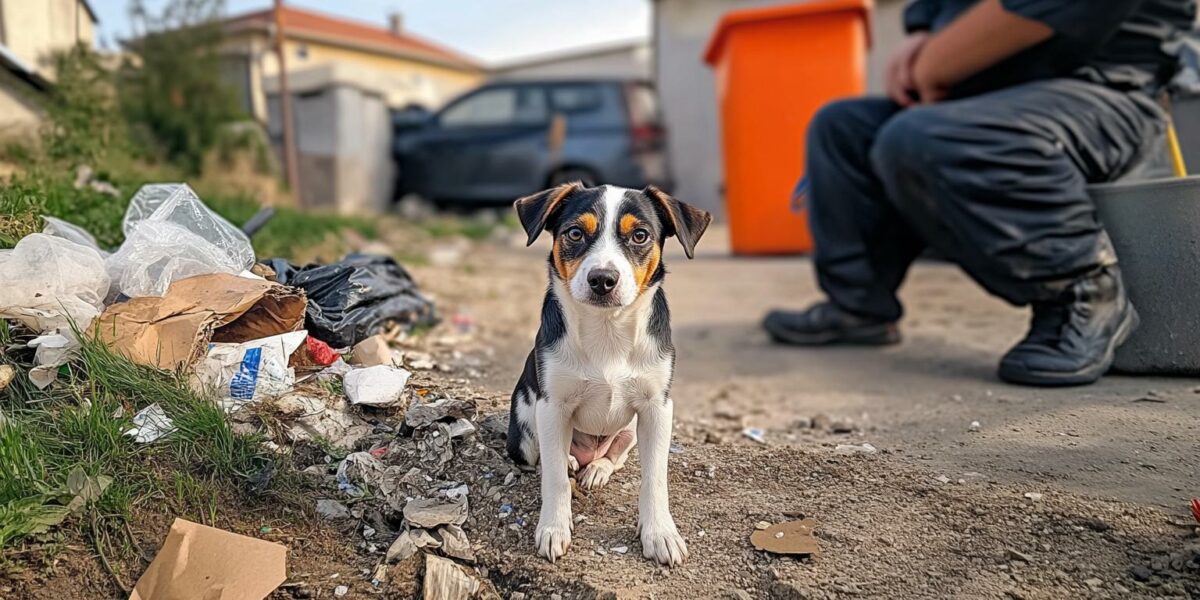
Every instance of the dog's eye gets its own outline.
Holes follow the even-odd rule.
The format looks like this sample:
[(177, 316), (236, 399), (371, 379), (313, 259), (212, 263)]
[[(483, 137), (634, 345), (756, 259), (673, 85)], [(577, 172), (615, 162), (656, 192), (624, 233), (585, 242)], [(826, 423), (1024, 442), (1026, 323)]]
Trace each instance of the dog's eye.
[(649, 239), (649, 233), (643, 229), (639, 229), (634, 231), (631, 237), (632, 242), (636, 244), (642, 244), (646, 243)]
[(583, 240), (584, 236), (584, 232), (578, 227), (573, 227), (567, 230), (566, 235), (567, 239), (574, 242), (578, 242)]

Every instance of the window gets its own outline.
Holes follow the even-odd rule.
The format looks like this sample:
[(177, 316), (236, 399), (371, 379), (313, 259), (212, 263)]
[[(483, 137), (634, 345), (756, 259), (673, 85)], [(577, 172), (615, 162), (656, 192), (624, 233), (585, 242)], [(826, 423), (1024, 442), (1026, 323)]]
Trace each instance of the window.
[(533, 125), (545, 123), (548, 118), (545, 96), (539, 88), (512, 87), (488, 89), (469, 96), (447, 108), (440, 116), (440, 122), (445, 127), (478, 127), (520, 125)]
[(555, 111), (569, 114), (596, 110), (600, 107), (602, 102), (600, 91), (595, 85), (562, 85), (550, 88), (551, 101)]
[(307, 44), (302, 43), (297, 46), (296, 51), (296, 55), (298, 59), (303, 60), (307, 59), (309, 54), (309, 50)]

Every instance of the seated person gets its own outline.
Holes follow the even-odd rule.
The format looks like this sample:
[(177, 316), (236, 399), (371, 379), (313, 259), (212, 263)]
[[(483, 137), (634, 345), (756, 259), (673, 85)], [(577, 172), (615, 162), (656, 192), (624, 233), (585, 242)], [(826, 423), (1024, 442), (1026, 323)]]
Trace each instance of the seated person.
[(1065, 385), (1094, 383), (1110, 367), (1115, 348), (1136, 328), (1139, 319), (1125, 292), (1113, 248), (1086, 190), (1088, 184), (1146, 175), (1152, 164), (1165, 165), (1167, 116), (1155, 99), (1176, 70), (1175, 44), (1193, 24), (1196, 10), (1191, 0), (1114, 0), (1102, 3), (1068, 0), (915, 0), (906, 8), (905, 23), (909, 36), (888, 64), (886, 97), (835, 101), (818, 112), (808, 130), (805, 191), (814, 241), (817, 278), (828, 299), (800, 312), (772, 311), (763, 324), (776, 342), (803, 345), (840, 343), (889, 344), (900, 341), (896, 324), (903, 312), (895, 294), (911, 264), (928, 246), (955, 262), (989, 292), (1016, 305), (1033, 305), (1028, 336), (1002, 358), (998, 375), (1009, 382), (1034, 385)]

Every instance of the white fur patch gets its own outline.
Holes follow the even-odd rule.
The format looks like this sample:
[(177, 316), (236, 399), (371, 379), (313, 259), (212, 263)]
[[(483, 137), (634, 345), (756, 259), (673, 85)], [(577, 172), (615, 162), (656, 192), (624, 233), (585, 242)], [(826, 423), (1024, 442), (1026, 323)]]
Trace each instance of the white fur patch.
[(619, 217), (618, 210), (628, 188), (604, 185), (605, 222), (601, 230), (601, 237), (592, 246), (569, 283), (569, 287), (572, 297), (581, 302), (588, 302), (591, 297), (591, 291), (587, 276), (595, 269), (615, 269), (618, 274), (618, 282), (616, 288), (611, 292), (617, 300), (619, 306), (628, 306), (637, 299), (639, 290), (634, 274), (634, 268), (620, 246), (618, 221)]

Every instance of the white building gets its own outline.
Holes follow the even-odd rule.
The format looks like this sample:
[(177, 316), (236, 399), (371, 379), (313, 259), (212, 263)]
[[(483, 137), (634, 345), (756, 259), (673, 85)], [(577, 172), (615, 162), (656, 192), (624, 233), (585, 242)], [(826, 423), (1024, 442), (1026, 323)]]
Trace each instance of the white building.
[(650, 79), (652, 75), (652, 50), (650, 42), (644, 39), (636, 39), (586, 47), (521, 59), (496, 66), (491, 71), (492, 77), (503, 79), (544, 79), (586, 77), (636, 79)]

